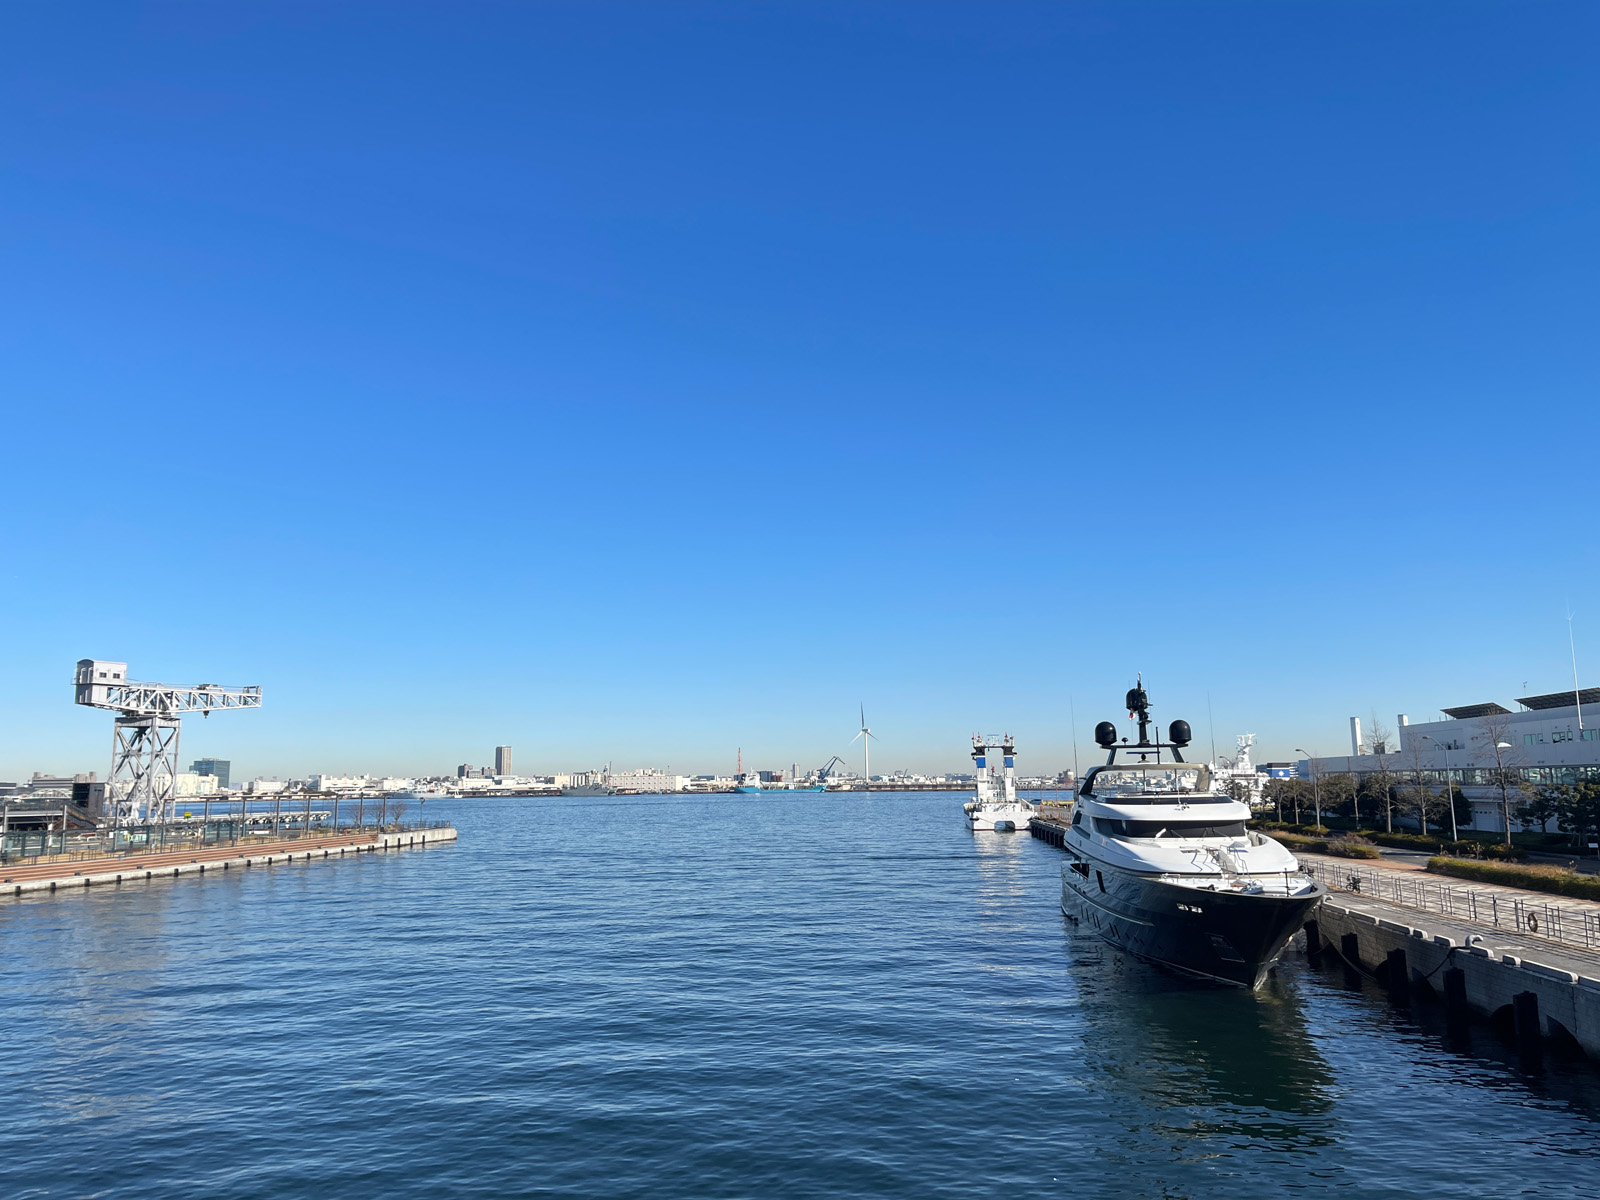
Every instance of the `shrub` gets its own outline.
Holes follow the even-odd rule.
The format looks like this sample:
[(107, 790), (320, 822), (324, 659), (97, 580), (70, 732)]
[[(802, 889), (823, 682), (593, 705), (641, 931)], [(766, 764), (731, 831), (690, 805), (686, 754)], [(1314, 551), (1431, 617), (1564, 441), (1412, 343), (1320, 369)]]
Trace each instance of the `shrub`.
[(1327, 843), (1328, 853), (1334, 856), (1356, 859), (1379, 859), (1383, 856), (1376, 847), (1361, 841), (1341, 839), (1335, 839)]
[(1375, 859), (1381, 857), (1380, 851), (1369, 844), (1355, 839), (1341, 838), (1328, 839), (1304, 836), (1290, 832), (1273, 830), (1269, 835), (1290, 849), (1354, 859)]
[(1503, 864), (1444, 857), (1432, 857), (1428, 864), (1428, 871), (1454, 877), (1579, 898), (1600, 900), (1600, 877), (1584, 875), (1565, 868), (1550, 866), (1534, 866)]

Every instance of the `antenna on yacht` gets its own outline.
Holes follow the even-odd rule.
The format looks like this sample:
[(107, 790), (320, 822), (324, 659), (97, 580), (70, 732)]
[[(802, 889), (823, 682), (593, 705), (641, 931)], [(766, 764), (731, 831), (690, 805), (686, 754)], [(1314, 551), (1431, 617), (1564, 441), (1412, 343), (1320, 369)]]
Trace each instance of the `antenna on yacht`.
[(1093, 779), (1100, 771), (1113, 767), (1119, 748), (1139, 755), (1140, 763), (1147, 762), (1149, 752), (1157, 754), (1156, 763), (1160, 764), (1160, 750), (1170, 749), (1174, 763), (1186, 765), (1181, 751), (1192, 742), (1192, 731), (1188, 722), (1180, 719), (1170, 723), (1167, 742), (1161, 742), (1159, 736), (1153, 743), (1149, 737), (1149, 698), (1142, 685), (1142, 672), (1135, 688), (1128, 691), (1124, 700), (1130, 717), (1138, 721), (1140, 738), (1137, 744), (1129, 745), (1124, 737), (1119, 747), (1116, 727), (1109, 721), (1099, 722), (1095, 728), (1096, 743), (1109, 752), (1104, 767), (1093, 767), (1079, 786), (1079, 796), (1093, 797)]

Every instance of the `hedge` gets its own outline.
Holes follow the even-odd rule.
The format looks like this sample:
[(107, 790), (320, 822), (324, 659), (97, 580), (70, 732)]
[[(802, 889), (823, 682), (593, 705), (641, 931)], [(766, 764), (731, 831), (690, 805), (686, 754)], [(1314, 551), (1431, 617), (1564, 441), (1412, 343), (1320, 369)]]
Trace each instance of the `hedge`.
[(1315, 853), (1347, 858), (1376, 859), (1381, 857), (1380, 852), (1374, 847), (1358, 841), (1307, 837), (1287, 832), (1273, 831), (1270, 836), (1290, 848)]
[(1581, 874), (1561, 867), (1508, 865), (1444, 857), (1432, 857), (1428, 864), (1428, 871), (1454, 877), (1585, 899), (1600, 900), (1600, 877)]

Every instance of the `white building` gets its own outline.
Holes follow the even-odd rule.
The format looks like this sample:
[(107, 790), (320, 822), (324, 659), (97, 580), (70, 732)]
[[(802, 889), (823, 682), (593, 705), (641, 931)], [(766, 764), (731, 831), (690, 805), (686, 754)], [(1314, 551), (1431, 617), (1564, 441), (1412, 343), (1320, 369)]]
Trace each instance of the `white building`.
[(179, 772), (173, 778), (175, 796), (184, 797), (215, 795), (219, 790), (219, 781), (216, 776), (199, 774), (188, 772)]
[(314, 792), (356, 791), (372, 786), (368, 776), (355, 776), (320, 774), (312, 774), (308, 780), (308, 788)]
[(371, 780), (369, 786), (380, 792), (392, 792), (406, 790), (414, 786), (414, 782), (411, 778), (379, 777)]
[[(1411, 723), (1404, 713), (1397, 717), (1398, 745), (1389, 745), (1380, 759), (1369, 739), (1363, 739), (1359, 719), (1351, 717), (1351, 753), (1300, 761), (1299, 775), (1349, 773), (1362, 776), (1384, 769), (1393, 775), (1402, 789), (1420, 762), (1425, 781), (1442, 792), (1447, 776), (1473, 805), (1473, 829), (1502, 831), (1499, 788), (1493, 782), (1496, 742), (1500, 743), (1500, 761), (1517, 772), (1531, 790), (1549, 784), (1600, 782), (1600, 687), (1519, 698), (1517, 712), (1491, 701), (1443, 709), (1445, 720)], [(1511, 797), (1513, 804), (1531, 798), (1531, 794)]]
[(280, 780), (272, 780), (258, 779), (247, 782), (244, 786), (244, 790), (249, 794), (253, 795), (277, 793), (283, 791), (287, 786), (285, 782)]
[(605, 779), (606, 783), (619, 791), (649, 794), (678, 792), (686, 789), (690, 778), (653, 769), (640, 769), (626, 772), (612, 772)]

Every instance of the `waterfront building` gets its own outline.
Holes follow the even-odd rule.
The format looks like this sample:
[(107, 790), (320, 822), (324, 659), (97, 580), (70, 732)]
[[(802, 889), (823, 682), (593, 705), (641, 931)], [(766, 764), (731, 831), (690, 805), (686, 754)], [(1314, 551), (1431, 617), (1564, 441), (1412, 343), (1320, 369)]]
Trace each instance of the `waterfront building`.
[(510, 776), (512, 772), (512, 746), (496, 746), (494, 753), (494, 769), (493, 774), (498, 777)]
[(1351, 753), (1300, 760), (1296, 769), (1301, 778), (1347, 773), (1360, 777), (1386, 770), (1403, 789), (1420, 766), (1424, 781), (1442, 792), (1447, 776), (1471, 804), (1474, 829), (1504, 832), (1498, 787), (1494, 780), (1497, 742), (1500, 760), (1529, 790), (1511, 797), (1513, 806), (1532, 798), (1535, 788), (1557, 784), (1600, 783), (1600, 688), (1521, 697), (1515, 711), (1492, 701), (1442, 709), (1444, 720), (1412, 723), (1404, 713), (1397, 716), (1398, 745), (1377, 746), (1362, 738), (1359, 719), (1351, 718)]
[(370, 779), (366, 775), (354, 776), (323, 774), (314, 774), (308, 777), (308, 789), (315, 792), (355, 791), (370, 787)]
[(269, 794), (284, 791), (287, 785), (284, 781), (276, 780), (257, 779), (246, 782), (243, 790), (250, 795)]
[[(690, 782), (688, 778), (653, 769), (640, 769), (626, 772), (613, 772), (606, 776), (604, 782), (620, 792), (649, 793), (668, 793), (686, 790)], [(763, 777), (772, 773), (762, 772)]]
[(230, 773), (231, 761), (212, 758), (202, 758), (194, 761), (191, 765), (191, 772), (201, 775), (210, 775), (216, 778), (218, 787), (226, 791), (230, 786)]
[(220, 780), (214, 775), (191, 772), (179, 772), (174, 776), (173, 783), (174, 795), (181, 797), (190, 797), (216, 794), (220, 787)]

